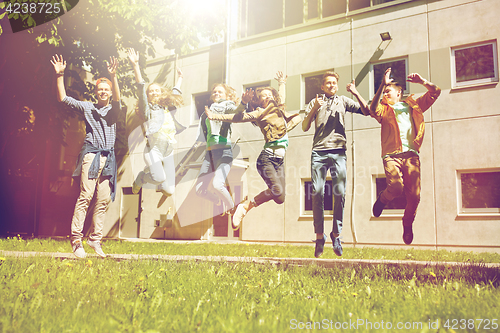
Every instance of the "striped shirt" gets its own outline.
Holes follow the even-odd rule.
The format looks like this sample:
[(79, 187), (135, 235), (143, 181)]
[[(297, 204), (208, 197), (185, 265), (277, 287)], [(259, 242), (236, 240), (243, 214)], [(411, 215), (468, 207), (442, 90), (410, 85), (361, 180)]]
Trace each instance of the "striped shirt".
[(83, 113), (85, 119), (86, 131), (85, 142), (89, 143), (93, 146), (100, 149), (112, 149), (114, 146), (116, 138), (116, 127), (119, 111), (121, 108), (121, 103), (114, 101), (103, 107), (99, 107), (91, 102), (87, 101), (79, 101), (71, 97), (67, 96), (61, 101), (70, 107)]

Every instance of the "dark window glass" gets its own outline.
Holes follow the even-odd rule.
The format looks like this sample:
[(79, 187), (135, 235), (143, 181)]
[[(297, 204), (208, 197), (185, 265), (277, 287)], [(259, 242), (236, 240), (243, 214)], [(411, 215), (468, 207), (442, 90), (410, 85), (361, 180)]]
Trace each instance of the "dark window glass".
[(317, 94), (321, 94), (323, 93), (321, 89), (323, 73), (319, 75), (312, 76), (304, 78), (305, 84), (305, 103), (308, 104), (311, 100), (315, 98)]
[(462, 202), (462, 208), (500, 208), (500, 172), (483, 172), (481, 173), (465, 173), (461, 174)]
[(468, 81), (495, 77), (494, 56), (493, 51), (494, 49), (492, 44), (472, 47), (455, 51), (456, 83)]
[(196, 111), (195, 116), (195, 120), (199, 120), (201, 116), (205, 111), (205, 106), (210, 106), (211, 104), (210, 97), (211, 93), (210, 92), (206, 92), (206, 93), (199, 94), (194, 97)]
[[(406, 198), (404, 192), (402, 195), (394, 199), (386, 205), (384, 209), (405, 209), (406, 205)], [(385, 190), (387, 186), (386, 182), (386, 178), (376, 178), (376, 187), (377, 197)]]
[(385, 3), (390, 2), (395, 0), (373, 0), (373, 5), (376, 5)]
[(407, 92), (406, 77), (407, 79), (406, 66), (406, 59), (402, 59), (404, 60), (400, 60), (378, 64), (373, 65), (374, 77), (374, 92), (376, 92), (382, 81), (382, 79), (387, 68), (391, 67), (391, 77), (400, 84), (403, 88), (404, 92)]
[[(334, 201), (333, 192), (333, 184), (332, 180), (327, 180), (325, 184), (324, 203), (324, 211), (333, 211), (333, 199)], [(304, 206), (305, 211), (312, 211), (312, 183), (313, 182), (309, 181), (304, 182), (305, 204), (305, 208)]]

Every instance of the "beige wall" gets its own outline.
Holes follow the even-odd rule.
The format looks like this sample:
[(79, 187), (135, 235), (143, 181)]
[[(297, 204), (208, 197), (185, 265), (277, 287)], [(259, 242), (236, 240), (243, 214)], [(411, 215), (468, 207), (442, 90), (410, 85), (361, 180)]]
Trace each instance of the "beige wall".
[[(498, 83), (466, 89), (451, 89), (451, 47), (480, 41), (495, 40), (500, 36), (500, 26), (495, 24), (500, 10), (500, 2), (496, 0), (454, 0), (428, 1), (422, 0), (403, 3), (342, 18), (302, 26), (232, 42), (229, 63), (229, 82), (240, 94), (244, 85), (272, 80), (279, 69), (289, 75), (286, 104), (289, 111), (298, 112), (304, 108), (302, 75), (320, 72), (333, 68), (340, 74), (339, 94), (348, 95), (345, 88), (352, 78), (359, 77), (358, 89), (365, 98), (370, 98), (370, 74), (363, 75), (371, 61), (380, 61), (407, 56), (409, 72), (416, 72), (442, 87), (442, 94), (433, 107), (425, 113), (426, 135), (421, 151), (422, 177), (421, 200), (414, 226), (414, 247), (459, 247), (500, 252), (500, 217), (457, 217), (457, 170), (500, 168), (500, 112), (497, 99), (500, 95)], [(390, 246), (403, 246), (401, 220), (402, 214), (372, 218), (371, 208), (375, 198), (373, 176), (384, 174), (380, 154), (380, 126), (373, 118), (347, 115), (346, 120), (348, 143), (348, 174), (343, 237), (346, 244)], [(286, 156), (287, 196), (285, 204), (267, 203), (250, 212), (244, 221), (240, 238), (247, 241), (308, 242), (314, 238), (311, 216), (301, 215), (302, 196), (301, 181), (310, 177), (310, 153), (314, 128), (305, 134), (299, 126), (290, 133), (290, 145)], [(177, 118), (189, 128), (177, 137), (178, 152), (186, 151), (194, 143), (198, 124), (192, 121), (191, 95), (208, 91), (222, 65), (223, 58), (213, 58), (215, 46), (177, 59), (185, 77), (182, 88), (186, 106), (177, 112)], [(233, 139), (239, 138), (240, 158), (248, 159), (250, 167), (244, 172), (245, 195), (253, 197), (266, 187), (256, 170), (255, 163), (264, 142), (259, 129), (249, 124), (234, 124)], [(172, 201), (157, 209), (158, 195), (153, 190), (143, 195), (144, 211), (140, 220), (144, 225), (140, 237), (150, 237), (154, 231), (151, 224), (170, 205), (180, 206), (190, 185), (183, 184)], [(202, 238), (207, 232), (210, 220), (187, 227), (165, 232), (172, 238)], [(130, 186), (133, 180), (130, 162), (125, 162), (120, 186)], [(390, 31), (393, 41), (381, 43), (379, 32)], [(425, 88), (411, 83), (409, 92), (419, 95), (425, 92)], [(162, 65), (148, 67), (148, 77), (153, 78)], [(118, 199), (110, 208), (109, 216), (116, 216), (119, 210)], [(328, 216), (324, 228), (330, 231), (332, 223)], [(356, 188), (353, 198), (353, 182)]]

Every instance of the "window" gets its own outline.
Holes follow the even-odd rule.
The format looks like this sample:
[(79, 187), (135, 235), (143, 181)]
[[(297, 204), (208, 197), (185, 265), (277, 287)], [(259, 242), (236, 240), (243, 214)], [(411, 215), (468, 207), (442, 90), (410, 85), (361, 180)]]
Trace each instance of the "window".
[(345, 0), (322, 0), (322, 17), (328, 17), (341, 14), (345, 14), (346, 12), (347, 5)]
[(191, 104), (194, 105), (194, 109), (192, 115), (192, 119), (191, 124), (196, 124), (198, 123), (201, 116), (205, 111), (205, 106), (210, 106), (211, 104), (210, 98), (211, 94), (211, 92), (204, 92), (206, 93), (202, 93), (194, 95), (193, 94), (194, 103)]
[(244, 90), (251, 89), (255, 91), (257, 88), (264, 87), (268, 87), (272, 84), (271, 83), (270, 81), (265, 81), (265, 82), (249, 84), (250, 85), (244, 85), (243, 88)]
[[(324, 215), (333, 215), (333, 203), (334, 199), (333, 194), (333, 184), (332, 180), (326, 180), (324, 191), (325, 191), (324, 196)], [(312, 198), (312, 181), (308, 180), (303, 182), (304, 196), (303, 215), (313, 215)]]
[(245, 24), (240, 27), (240, 36), (245, 37), (270, 31), (280, 29), (283, 27), (283, 0), (241, 0), (241, 17), (240, 22)]
[(303, 23), (303, 0), (286, 0), (285, 3), (285, 27), (286, 27)]
[(500, 170), (494, 171), (477, 171), (473, 172), (469, 171), (458, 171), (459, 205), (458, 209), (459, 215), (471, 213), (474, 214), (480, 213), (500, 215)]
[(386, 3), (393, 2), (398, 4), (414, 0), (308, 0), (240, 0), (239, 13), (239, 34), (240, 38), (250, 37), (254, 35), (297, 25), (311, 20), (334, 17), (343, 17), (349, 14), (349, 12), (361, 9), (370, 9)]
[(373, 83), (370, 88), (370, 95), (372, 99), (374, 96), (382, 81), (384, 75), (387, 68), (391, 67), (391, 77), (400, 84), (402, 85), (403, 89), (403, 94), (408, 94), (408, 88), (406, 80), (408, 73), (407, 62), (407, 58), (402, 58), (404, 59), (399, 59), (377, 63), (371, 65), (371, 76), (370, 78)]
[[(395, 215), (399, 216), (403, 214), (406, 206), (406, 198), (404, 192), (402, 195), (394, 199), (385, 205), (384, 210), (382, 213), (382, 216)], [(376, 199), (387, 187), (387, 185), (385, 176), (374, 176), (375, 186), (375, 193), (373, 203)]]
[(321, 90), (323, 73), (315, 75), (307, 76), (304, 77), (305, 96), (303, 97), (305, 98), (304, 102), (305, 106), (313, 99), (315, 98), (317, 94), (321, 94), (324, 92)]
[(350, 0), (349, 3), (349, 11), (352, 11), (368, 7), (370, 7), (370, 1), (372, 0)]
[(496, 41), (493, 41), (470, 46), (452, 48), (452, 71), (453, 87), (457, 87), (492, 82), (498, 82), (498, 69), (497, 48)]

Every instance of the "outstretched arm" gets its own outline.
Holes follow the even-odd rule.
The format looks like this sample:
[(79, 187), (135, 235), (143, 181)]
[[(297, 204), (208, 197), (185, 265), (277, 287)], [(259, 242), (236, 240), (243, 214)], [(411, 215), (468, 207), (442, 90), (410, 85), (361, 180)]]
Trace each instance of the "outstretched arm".
[(353, 81), (347, 85), (347, 91), (353, 94), (356, 98), (360, 104), (361, 110), (365, 116), (366, 116), (370, 115), (370, 111), (367, 103), (357, 90), (355, 85), (355, 81), (353, 78)]
[(53, 56), (51, 62), (54, 67), (55, 72), (57, 76), (56, 82), (57, 88), (57, 98), (60, 103), (66, 96), (66, 93), (64, 83), (64, 71), (66, 67), (66, 61), (64, 61), (62, 55), (60, 56), (56, 54), (57, 55)]
[(258, 120), (259, 116), (263, 112), (259, 111), (245, 112), (240, 113), (228, 114), (222, 114), (214, 113), (205, 105), (205, 113), (208, 119), (226, 122), (234, 123), (249, 122)]
[(133, 48), (129, 48), (127, 51), (127, 55), (134, 71), (136, 82), (137, 83), (143, 82), (142, 73), (141, 75), (139, 64), (139, 52), (136, 52)]
[(118, 62), (115, 57), (110, 57), (110, 61), (108, 64), (107, 69), (108, 67), (108, 72), (110, 75), (113, 87), (112, 90), (113, 101), (117, 102), (120, 101), (121, 96), (120, 95), (120, 91), (118, 82), (116, 74), (116, 71), (118, 66)]
[(304, 132), (308, 131), (311, 125), (312, 121), (316, 115), (317, 111), (325, 104), (325, 102), (321, 96), (316, 95), (316, 98), (314, 99), (314, 103), (309, 113), (307, 114), (302, 123), (302, 128)]

